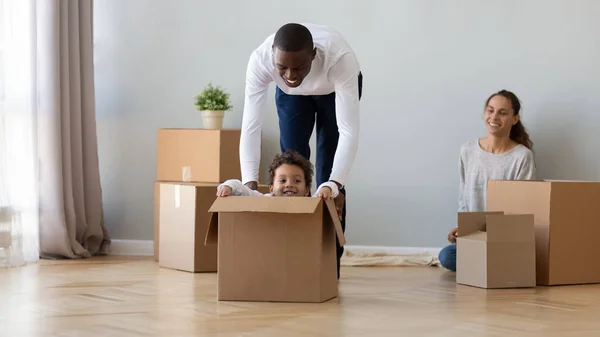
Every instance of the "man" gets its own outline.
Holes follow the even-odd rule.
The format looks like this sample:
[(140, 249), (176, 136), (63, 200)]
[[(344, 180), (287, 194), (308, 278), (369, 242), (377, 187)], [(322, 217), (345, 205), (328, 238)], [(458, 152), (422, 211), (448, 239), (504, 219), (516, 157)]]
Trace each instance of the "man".
[[(309, 160), (310, 152), (309, 142), (316, 120), (317, 143), (316, 166), (316, 181), (318, 186), (331, 186), (322, 190), (321, 196), (327, 198), (339, 191), (340, 199), (343, 203), (341, 224), (345, 233), (346, 206), (344, 202), (346, 192), (344, 185), (357, 151), (359, 124), (359, 102), (362, 92), (362, 76), (356, 56), (344, 38), (337, 32), (325, 26), (311, 24), (303, 25), (292, 23), (283, 26), (274, 34), (270, 36), (251, 54), (246, 73), (245, 103), (243, 115), (240, 145), (240, 158), (243, 183), (253, 189), (257, 188), (261, 141), (261, 130), (264, 117), (264, 104), (270, 82), (276, 82), (276, 103), (279, 120), (281, 151), (294, 150)], [(338, 276), (343, 248), (338, 245)]]

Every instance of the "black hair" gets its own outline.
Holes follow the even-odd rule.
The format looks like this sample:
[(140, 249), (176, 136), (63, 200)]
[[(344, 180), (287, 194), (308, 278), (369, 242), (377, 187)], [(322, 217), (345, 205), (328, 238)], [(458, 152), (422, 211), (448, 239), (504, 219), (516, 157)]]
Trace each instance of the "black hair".
[(288, 23), (281, 27), (275, 34), (273, 46), (285, 52), (298, 52), (303, 50), (312, 51), (313, 49), (313, 40), (312, 35), (308, 29), (304, 26), (296, 23)]
[(274, 184), (275, 175), (275, 171), (281, 166), (285, 164), (297, 166), (303, 170), (305, 182), (306, 187), (310, 187), (312, 183), (312, 179), (314, 167), (310, 161), (298, 153), (294, 151), (289, 150), (280, 154), (276, 155), (268, 169), (269, 175), (269, 184), (272, 185)]

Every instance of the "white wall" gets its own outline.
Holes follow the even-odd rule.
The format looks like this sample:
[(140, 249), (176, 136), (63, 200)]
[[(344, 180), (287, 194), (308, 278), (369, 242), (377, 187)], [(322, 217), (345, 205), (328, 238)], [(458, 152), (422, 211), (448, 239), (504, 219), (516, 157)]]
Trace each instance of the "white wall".
[[(364, 1), (322, 0), (290, 1), (104, 0), (95, 2), (97, 120), (106, 221), (112, 238), (149, 240), (153, 238), (153, 182), (156, 176), (156, 136), (158, 127), (201, 127), (201, 118), (192, 105), (194, 95), (211, 80), (231, 92), (235, 108), (225, 117), (225, 127), (241, 126), (245, 66), (251, 51), (269, 34), (286, 22), (312, 22), (333, 25), (346, 36), (359, 56), (364, 76), (360, 147), (348, 184), (348, 240), (352, 245), (443, 246), (447, 232), (455, 223), (457, 203), (457, 155), (461, 144), (486, 133), (481, 118), (484, 100), (494, 91), (505, 88), (514, 91), (523, 100), (523, 120), (534, 141), (539, 172), (542, 178), (599, 180), (600, 120), (600, 2), (592, 0), (534, 1), (421, 1)], [(267, 163), (278, 150), (278, 131), (273, 99), (270, 104), (264, 135), (263, 161)]]

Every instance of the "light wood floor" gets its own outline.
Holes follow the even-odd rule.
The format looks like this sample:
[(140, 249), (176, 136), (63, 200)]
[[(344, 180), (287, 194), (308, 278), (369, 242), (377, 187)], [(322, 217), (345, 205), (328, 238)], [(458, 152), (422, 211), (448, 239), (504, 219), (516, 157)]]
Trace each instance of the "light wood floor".
[(42, 261), (38, 264), (16, 269), (0, 269), (0, 336), (20, 337), (37, 336), (222, 336), (276, 336), (280, 337), (309, 336), (578, 336), (600, 336), (600, 285), (559, 287), (518, 290), (484, 290), (456, 285), (453, 274), (436, 267), (380, 268), (343, 268), (340, 284), (340, 297), (324, 304), (221, 302), (215, 300), (216, 274), (192, 274), (159, 268), (152, 259), (107, 257), (80, 261)]

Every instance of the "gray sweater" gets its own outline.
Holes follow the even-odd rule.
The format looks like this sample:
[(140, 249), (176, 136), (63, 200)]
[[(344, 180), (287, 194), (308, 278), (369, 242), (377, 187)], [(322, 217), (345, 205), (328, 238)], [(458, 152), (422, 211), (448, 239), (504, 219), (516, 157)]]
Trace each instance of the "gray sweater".
[(459, 166), (460, 185), (459, 190), (459, 212), (470, 212), (485, 211), (486, 191), (486, 185), (488, 180), (536, 180), (536, 170), (532, 151), (520, 144), (509, 151), (502, 154), (493, 154), (485, 151), (480, 147), (478, 139), (467, 143), (462, 146), (460, 151)]

